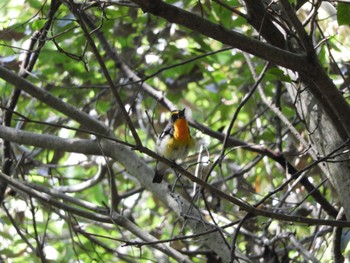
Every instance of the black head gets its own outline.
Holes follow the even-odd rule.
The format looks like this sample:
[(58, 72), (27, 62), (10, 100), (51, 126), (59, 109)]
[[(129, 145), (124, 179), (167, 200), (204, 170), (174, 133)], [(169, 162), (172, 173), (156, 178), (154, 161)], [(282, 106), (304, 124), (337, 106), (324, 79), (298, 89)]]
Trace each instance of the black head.
[(187, 108), (182, 109), (184, 110), (175, 110), (171, 112), (171, 121), (174, 123), (177, 119), (181, 118), (185, 118), (185, 109)]

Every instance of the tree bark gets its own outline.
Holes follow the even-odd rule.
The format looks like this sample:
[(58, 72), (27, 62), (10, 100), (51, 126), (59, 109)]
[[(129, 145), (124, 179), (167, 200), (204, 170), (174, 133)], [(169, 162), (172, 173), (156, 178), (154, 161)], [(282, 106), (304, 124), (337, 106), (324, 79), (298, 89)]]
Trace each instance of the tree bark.
[(298, 88), (299, 90), (295, 89), (292, 85), (287, 85), (287, 88), (290, 95), (295, 102), (296, 109), (300, 117), (304, 122), (309, 134), (308, 134), (310, 142), (318, 152), (318, 156), (321, 158), (327, 155), (343, 145), (345, 147), (340, 148), (338, 152), (329, 158), (329, 160), (321, 163), (329, 173), (325, 174), (335, 188), (341, 204), (344, 208), (346, 217), (350, 219), (350, 197), (349, 193), (350, 185), (350, 157), (348, 149), (348, 145), (344, 139), (339, 134), (335, 128), (332, 121), (320, 104), (307, 89)]

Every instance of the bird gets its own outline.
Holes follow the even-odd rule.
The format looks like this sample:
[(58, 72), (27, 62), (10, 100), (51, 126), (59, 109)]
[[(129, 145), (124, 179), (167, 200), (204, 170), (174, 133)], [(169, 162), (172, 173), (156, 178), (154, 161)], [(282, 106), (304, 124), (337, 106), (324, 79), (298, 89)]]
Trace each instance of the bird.
[[(175, 162), (178, 159), (185, 159), (190, 151), (195, 145), (195, 141), (191, 135), (185, 113), (186, 107), (182, 110), (175, 110), (171, 111), (171, 115), (168, 124), (160, 135), (157, 140), (157, 152), (159, 155)], [(158, 161), (156, 165), (155, 174), (153, 179), (153, 183), (161, 183), (166, 170), (169, 169), (167, 165), (163, 163)]]

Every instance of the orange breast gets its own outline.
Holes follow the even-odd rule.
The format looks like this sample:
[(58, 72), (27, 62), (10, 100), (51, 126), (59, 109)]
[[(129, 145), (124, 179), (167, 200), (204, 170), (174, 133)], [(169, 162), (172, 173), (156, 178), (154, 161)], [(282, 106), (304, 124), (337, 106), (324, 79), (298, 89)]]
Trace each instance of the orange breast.
[(185, 143), (189, 143), (190, 138), (191, 140), (190, 135), (187, 120), (183, 118), (179, 118), (181, 119), (177, 119), (174, 124), (174, 133), (173, 135), (175, 140), (177, 140), (182, 143), (187, 144)]

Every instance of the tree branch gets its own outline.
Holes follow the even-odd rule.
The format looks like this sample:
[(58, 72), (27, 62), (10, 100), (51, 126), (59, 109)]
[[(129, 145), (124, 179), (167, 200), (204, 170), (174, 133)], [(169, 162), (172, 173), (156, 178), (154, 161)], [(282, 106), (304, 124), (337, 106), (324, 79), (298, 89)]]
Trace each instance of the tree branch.
[[(146, 241), (156, 241), (156, 239), (146, 231), (145, 231), (140, 228), (135, 224), (128, 219), (119, 214), (115, 212), (110, 215), (94, 212), (87, 211), (70, 205), (62, 201), (59, 201), (50, 195), (34, 189), (26, 185), (20, 181), (9, 177), (1, 172), (0, 173), (0, 178), (16, 189), (27, 194), (32, 197), (36, 198), (43, 202), (51, 205), (57, 208), (81, 217), (95, 221), (104, 223), (115, 224), (119, 226), (123, 227), (132, 233)], [(191, 261), (185, 256), (180, 253), (174, 249), (164, 244), (155, 244), (154, 247), (155, 247), (164, 253), (176, 259), (180, 262), (185, 262), (190, 263)]]
[(161, 0), (131, 0), (141, 7), (143, 11), (164, 18), (170, 22), (181, 25), (226, 44), (234, 47), (251, 54), (254, 55), (291, 70), (301, 73), (305, 82), (311, 82), (309, 88), (312, 93), (324, 108), (340, 134), (344, 140), (350, 136), (350, 107), (344, 99), (324, 70), (316, 57), (309, 57), (304, 55), (296, 54), (268, 44), (261, 41), (249, 38), (232, 30), (227, 29), (220, 25), (214, 23), (197, 15), (166, 3)]
[[(145, 163), (132, 151), (123, 145), (108, 141), (105, 139), (101, 140), (101, 143), (89, 140), (65, 139), (50, 135), (38, 135), (33, 133), (0, 126), (0, 137), (4, 138), (13, 142), (31, 145), (39, 147), (46, 147), (49, 149), (59, 149), (63, 151), (89, 154), (102, 155), (101, 146), (103, 150), (103, 154), (121, 163), (131, 175), (135, 176), (138, 180), (160, 200), (167, 204), (177, 213), (183, 217), (183, 211), (191, 211), (183, 207), (191, 205), (183, 198), (179, 194), (176, 198), (182, 201), (175, 201), (174, 198), (167, 187), (166, 182), (158, 185), (152, 183), (152, 179), (154, 171)], [(289, 222), (301, 223), (311, 225), (324, 225), (346, 227), (350, 227), (350, 222), (345, 222), (333, 220), (327, 220), (307, 218), (306, 217), (292, 216), (272, 212), (267, 210), (256, 208), (254, 206), (240, 200), (240, 199), (226, 193), (198, 178), (193, 175), (185, 169), (180, 166), (176, 165), (171, 161), (161, 157), (147, 148), (141, 148), (140, 151), (154, 158), (158, 158), (167, 165), (172, 167), (180, 173), (184, 175), (207, 190), (228, 201), (238, 206), (242, 209), (256, 216), (261, 216)], [(196, 212), (194, 217), (200, 218)], [(179, 202), (182, 204), (182, 208), (178, 206)]]
[(230, 30), (201, 17), (197, 15), (164, 2), (160, 0), (130, 0), (139, 5), (143, 11), (164, 18), (170, 22), (178, 24), (186, 27), (218, 41), (259, 57), (292, 70), (299, 71), (308, 71), (308, 64), (307, 57), (303, 55), (293, 53), (252, 38), (250, 38), (233, 30)]
[[(52, 0), (50, 6), (47, 17), (48, 18), (44, 25), (40, 30), (35, 32), (31, 38), (30, 44), (25, 56), (25, 59), (22, 61), (20, 70), (19, 75), (24, 78), (28, 77), (28, 72), (31, 72), (39, 56), (41, 50), (47, 40), (47, 35), (48, 31), (52, 24), (54, 20), (54, 16), (61, 4), (61, 2), (56, 0)], [(13, 162), (11, 155), (11, 147), (9, 142), (5, 141), (4, 143), (3, 156), (4, 154), (3, 172), (10, 175), (10, 172)], [(8, 108), (14, 110), (21, 94), (21, 89), (14, 89), (11, 95), (10, 99), (8, 103)], [(4, 125), (11, 126), (12, 116), (12, 111), (6, 111), (4, 115)], [(6, 184), (0, 181), (0, 204), (3, 200), (6, 188)], [(34, 48), (37, 43), (37, 49)]]
[(69, 0), (70, 4), (71, 10), (78, 21), (93, 52), (99, 64), (113, 94), (118, 104), (120, 110), (131, 132), (136, 143), (136, 147), (141, 146), (142, 143), (132, 122), (129, 115), (126, 110), (122, 100), (117, 90), (105, 64), (102, 57), (99, 52), (93, 40), (84, 23), (84, 19), (82, 18), (81, 11), (83, 10), (78, 9), (77, 5), (71, 0)]
[(280, 2), (284, 10), (294, 27), (301, 41), (303, 46), (306, 51), (308, 56), (312, 56), (312, 57), (316, 56), (316, 54), (313, 46), (302, 24), (298, 18), (289, 1), (287, 0), (280, 0)]
[(27, 80), (19, 76), (15, 73), (9, 70), (2, 66), (0, 66), (0, 77), (17, 88), (22, 90), (44, 103), (62, 113), (71, 118), (79, 123), (84, 127), (93, 131), (101, 134), (106, 135), (110, 134), (111, 132), (107, 127), (97, 120), (91, 117), (84, 112), (80, 111), (74, 107), (70, 105), (63, 102), (62, 100), (58, 99), (45, 90), (37, 87)]

